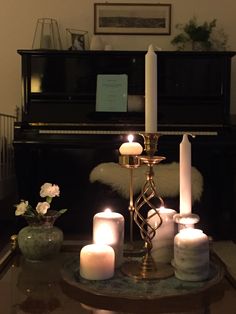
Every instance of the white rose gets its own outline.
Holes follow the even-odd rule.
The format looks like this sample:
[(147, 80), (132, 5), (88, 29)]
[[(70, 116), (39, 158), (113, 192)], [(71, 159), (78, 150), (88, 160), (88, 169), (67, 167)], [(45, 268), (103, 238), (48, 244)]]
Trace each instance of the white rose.
[(28, 205), (28, 201), (21, 201), (16, 207), (15, 215), (18, 216), (23, 215), (27, 210)]
[(48, 208), (50, 208), (50, 204), (47, 202), (39, 202), (36, 207), (36, 210), (38, 213), (43, 215), (47, 213)]
[(57, 196), (59, 196), (60, 193), (59, 186), (54, 184), (53, 185), (50, 183), (46, 183), (42, 185), (41, 188), (40, 192), (40, 196), (44, 198), (45, 197), (52, 197), (50, 198)]

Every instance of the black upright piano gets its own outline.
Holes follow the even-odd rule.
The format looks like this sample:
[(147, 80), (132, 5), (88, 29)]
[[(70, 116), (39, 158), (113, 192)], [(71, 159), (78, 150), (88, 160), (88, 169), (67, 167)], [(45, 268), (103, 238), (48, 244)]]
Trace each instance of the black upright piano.
[[(138, 141), (143, 142), (138, 133), (144, 131), (145, 63), (145, 51), (64, 51), (18, 50), (22, 67), (22, 109), (21, 120), (15, 124), (14, 137), (15, 164), (17, 177), (19, 198), (27, 199), (32, 203), (38, 203), (40, 185), (46, 181), (58, 184), (61, 189), (61, 197), (56, 200), (56, 206), (63, 208), (67, 207), (69, 211), (58, 222), (66, 233), (91, 233), (93, 214), (109, 206), (123, 213), (128, 210), (128, 202), (106, 186), (89, 182), (89, 175), (92, 169), (100, 163), (109, 162), (118, 162), (118, 148), (126, 139), (127, 133), (135, 132)], [(178, 161), (181, 136), (184, 132), (194, 132), (197, 136), (192, 142), (192, 164), (202, 173), (204, 180), (204, 188), (201, 201), (193, 205), (193, 211), (200, 215), (200, 227), (215, 239), (236, 239), (234, 224), (236, 217), (236, 140), (236, 133), (230, 110), (231, 62), (234, 52), (179, 52), (157, 51), (158, 81), (158, 131), (163, 134), (158, 144), (158, 153), (166, 157), (166, 162)], [(96, 112), (96, 94), (97, 78), (98, 74), (128, 74), (128, 103), (126, 112)], [(178, 211), (178, 198), (167, 202)]]

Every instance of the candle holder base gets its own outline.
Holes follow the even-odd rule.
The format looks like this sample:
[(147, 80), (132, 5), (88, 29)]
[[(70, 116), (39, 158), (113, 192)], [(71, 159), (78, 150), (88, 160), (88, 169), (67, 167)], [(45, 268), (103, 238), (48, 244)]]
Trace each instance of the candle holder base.
[(139, 156), (133, 155), (120, 155), (119, 158), (119, 164), (123, 167), (130, 169), (134, 169), (139, 167), (141, 165), (140, 162)]
[(149, 269), (145, 269), (143, 268), (143, 264), (142, 262), (134, 261), (129, 261), (131, 262), (127, 262), (122, 265), (121, 270), (123, 274), (132, 278), (136, 280), (150, 280), (163, 279), (171, 277), (174, 275), (174, 271), (173, 267), (169, 264), (159, 263), (155, 263), (154, 268)]
[(179, 230), (186, 228), (194, 228), (194, 225), (198, 223), (200, 221), (200, 217), (196, 214), (195, 214), (189, 213), (191, 214), (178, 214), (174, 215), (173, 219), (178, 225)]
[(162, 135), (159, 133), (140, 133), (144, 140), (144, 149), (149, 156), (154, 156), (154, 155), (157, 150), (157, 146), (159, 138)]

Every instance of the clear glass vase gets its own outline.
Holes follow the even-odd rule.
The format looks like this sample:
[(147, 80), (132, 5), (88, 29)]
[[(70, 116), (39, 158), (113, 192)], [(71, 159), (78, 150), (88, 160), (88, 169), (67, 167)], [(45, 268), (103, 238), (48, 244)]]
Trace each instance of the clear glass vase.
[(57, 211), (49, 211), (46, 215), (38, 217), (26, 216), (25, 217), (29, 225), (21, 229), (18, 235), (18, 244), (21, 251), (23, 255), (27, 260), (34, 261), (41, 261), (51, 259), (55, 257), (59, 252), (61, 248), (63, 240), (63, 232), (57, 227), (53, 224), (60, 215)]

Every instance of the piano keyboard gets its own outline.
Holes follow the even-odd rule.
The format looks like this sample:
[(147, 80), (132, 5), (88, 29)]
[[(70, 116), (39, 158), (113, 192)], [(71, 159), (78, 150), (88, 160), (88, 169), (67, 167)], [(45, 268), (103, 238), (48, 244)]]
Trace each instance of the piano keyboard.
[[(138, 134), (142, 132), (143, 131), (135, 131), (129, 130), (131, 131), (117, 130), (63, 130), (55, 129), (57, 130), (44, 129), (40, 129), (38, 134), (47, 134), (58, 135), (56, 134), (65, 135), (104, 135), (113, 135), (134, 134)], [(171, 135), (173, 136), (178, 135), (182, 135), (185, 133), (187, 133), (198, 136), (217, 136), (219, 132), (215, 131), (198, 131), (186, 130), (184, 131), (160, 131), (160, 134), (165, 135)]]

